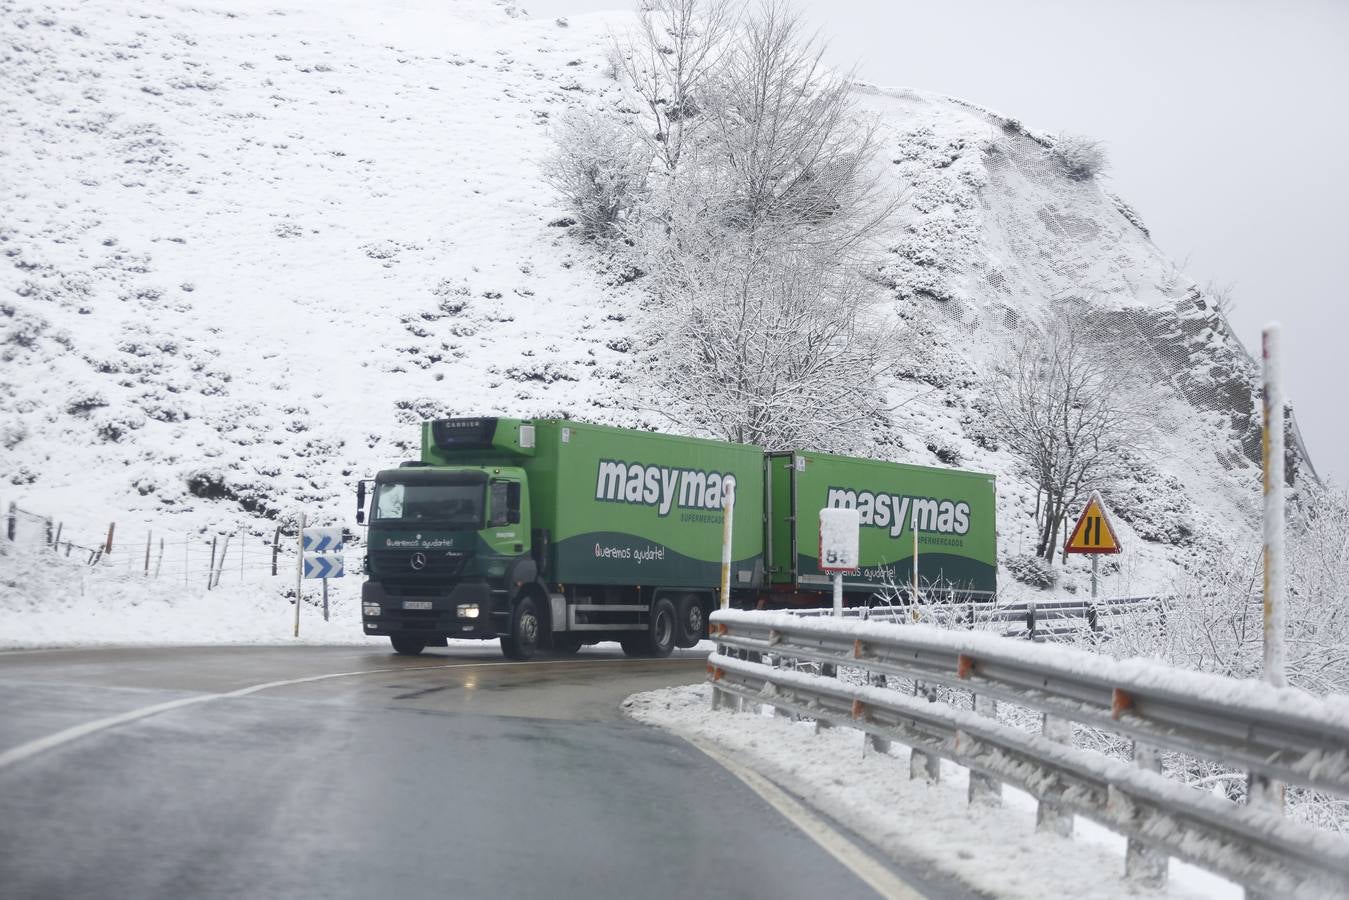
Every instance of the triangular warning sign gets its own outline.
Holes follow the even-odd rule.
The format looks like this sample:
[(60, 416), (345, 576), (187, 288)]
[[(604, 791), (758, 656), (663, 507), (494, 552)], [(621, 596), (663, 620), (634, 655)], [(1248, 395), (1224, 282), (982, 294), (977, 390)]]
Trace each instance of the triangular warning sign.
[(1069, 536), (1065, 549), (1065, 553), (1094, 554), (1111, 554), (1120, 553), (1122, 549), (1119, 541), (1112, 527), (1098, 492), (1093, 492), (1086, 506)]

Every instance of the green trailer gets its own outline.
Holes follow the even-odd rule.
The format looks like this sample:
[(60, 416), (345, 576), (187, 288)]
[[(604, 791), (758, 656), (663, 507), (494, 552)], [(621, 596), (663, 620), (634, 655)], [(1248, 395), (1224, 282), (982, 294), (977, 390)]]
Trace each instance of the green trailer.
[(989, 599), (996, 591), (995, 479), (991, 474), (926, 467), (802, 451), (767, 454), (766, 519), (769, 523), (766, 562), (773, 588), (807, 592), (827, 590), (833, 578), (819, 569), (819, 510), (830, 506), (857, 509), (859, 521), (859, 568), (843, 576), (844, 591), (869, 596), (879, 592), (908, 598), (916, 579), (921, 594), (959, 600)]
[[(708, 614), (721, 600), (724, 500), (734, 494), (728, 604), (744, 607), (778, 607), (827, 603), (828, 579), (817, 569), (818, 511), (826, 505), (856, 507), (862, 522), (862, 566), (844, 581), (854, 603), (886, 586), (910, 584), (913, 567), (912, 531), (904, 523), (917, 524), (920, 580), (925, 585), (940, 579), (968, 593), (991, 594), (995, 569), (992, 477), (806, 452), (766, 453), (760, 447), (565, 421), (481, 417), (424, 423), (421, 458), (381, 472), (373, 480), (362, 613), (365, 634), (388, 636), (401, 653), (414, 653), (452, 638), (500, 638), (506, 655), (524, 659), (541, 650), (572, 654), (588, 643), (617, 639), (628, 654), (662, 656), (705, 637)], [(366, 480), (358, 485), (358, 521), (366, 521)]]

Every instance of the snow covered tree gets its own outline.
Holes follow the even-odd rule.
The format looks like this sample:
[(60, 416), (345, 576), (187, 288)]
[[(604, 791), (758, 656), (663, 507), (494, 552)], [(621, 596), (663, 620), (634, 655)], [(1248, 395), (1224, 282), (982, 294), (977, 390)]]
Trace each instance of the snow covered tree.
[(754, 443), (777, 449), (805, 446), (837, 450), (854, 448), (857, 434), (874, 433), (887, 407), (878, 380), (886, 365), (888, 330), (873, 322), (871, 286), (854, 273), (838, 269), (809, 249), (788, 250), (776, 245), (731, 241), (688, 262), (672, 261), (679, 275), (665, 271), (661, 292), (670, 302), (662, 321), (660, 385), (674, 404), (667, 414), (731, 441)]
[(1146, 457), (1149, 444), (1146, 411), (1153, 407), (1148, 386), (1117, 355), (1095, 341), (1088, 317), (1076, 303), (1055, 306), (1045, 326), (1026, 335), (998, 366), (986, 389), (991, 422), (1005, 445), (1023, 462), (1037, 486), (1037, 555), (1052, 561), (1067, 514), (1085, 501), (1087, 495), (1131, 455)]
[(611, 236), (619, 230), (644, 191), (651, 155), (631, 127), (618, 118), (588, 110), (573, 110), (565, 116), (556, 133), (557, 151), (543, 166), (544, 177), (566, 201), (587, 235), (591, 237)]
[(686, 142), (694, 139), (703, 118), (699, 116), (708, 81), (720, 63), (736, 21), (735, 9), (728, 0), (649, 0), (638, 8), (638, 33), (614, 44), (610, 56), (618, 65), (649, 120), (649, 128), (644, 134), (653, 154), (668, 174), (677, 173)]
[(878, 422), (888, 410), (881, 377), (887, 340), (893, 331), (872, 314), (875, 292), (866, 276), (871, 240), (898, 202), (883, 192), (873, 159), (880, 145), (873, 127), (858, 118), (845, 81), (821, 66), (821, 48), (784, 4), (769, 2), (740, 21), (714, 65), (700, 79), (696, 102), (700, 125), (678, 155), (674, 172), (653, 195), (640, 229), (630, 232), (660, 303), (657, 381), (674, 403), (665, 412), (730, 439), (781, 447), (803, 443), (838, 449), (855, 446), (864, 422)]

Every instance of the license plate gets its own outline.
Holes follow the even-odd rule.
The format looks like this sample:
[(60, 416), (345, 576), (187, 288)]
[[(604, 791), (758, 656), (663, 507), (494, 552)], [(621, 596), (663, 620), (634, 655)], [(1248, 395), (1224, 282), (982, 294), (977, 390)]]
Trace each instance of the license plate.
[(404, 601), (403, 606), (403, 610), (432, 610), (432, 601)]

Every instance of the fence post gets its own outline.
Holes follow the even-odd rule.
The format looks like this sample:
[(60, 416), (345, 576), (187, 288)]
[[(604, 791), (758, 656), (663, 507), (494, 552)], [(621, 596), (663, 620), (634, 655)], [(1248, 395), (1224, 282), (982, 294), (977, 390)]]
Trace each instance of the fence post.
[(220, 556), (215, 570), (213, 587), (218, 585), (223, 569), (225, 560), (232, 535), (226, 533), (224, 542), (221, 548)]
[(1037, 627), (1036, 604), (1034, 601), (1030, 601), (1027, 606), (1027, 635), (1029, 640), (1035, 641)]
[(148, 532), (145, 550), (143, 577), (149, 577), (149, 572), (152, 544), (152, 532)]
[(211, 556), (208, 568), (208, 573), (207, 586), (208, 590), (212, 590), (212, 582), (214, 574), (218, 536), (213, 535), (211, 547)]
[[(1046, 793), (1046, 797), (1038, 802), (1036, 830), (1045, 831), (1065, 837), (1071, 837), (1073, 829), (1073, 813), (1051, 798), (1058, 792), (1051, 790)], [(1071, 721), (1045, 713), (1042, 718), (1042, 735), (1049, 740), (1071, 745), (1073, 741), (1073, 726)]]
[(278, 575), (278, 565), (279, 543), (281, 532), (281, 527), (277, 526), (274, 534), (274, 538), (272, 548), (272, 559), (271, 572), (272, 576)]
[(293, 637), (298, 638), (300, 625), (300, 614), (303, 592), (304, 531), (306, 524), (306, 514), (301, 511), (297, 529), (296, 593), (294, 614)]
[(17, 504), (11, 500), (8, 509), (6, 531), (8, 540), (12, 542), (16, 540), (17, 520)]
[(156, 580), (160, 574), (164, 552), (165, 543), (163, 538), (161, 537), (159, 544), (159, 552), (156, 559), (155, 572), (155, 576)]
[(115, 522), (110, 523), (103, 551), (104, 555), (110, 555), (112, 551), (115, 528)]
[[(968, 803), (990, 806), (1001, 805), (1001, 782), (994, 778), (969, 770)], [(975, 694), (973, 698), (973, 711), (977, 714), (996, 719), (996, 700), (990, 696)]]
[[(1160, 889), (1166, 886), (1168, 871), (1168, 855), (1131, 838), (1127, 842), (1125, 871), (1127, 880), (1147, 889)], [(1135, 766), (1147, 771), (1162, 772), (1161, 756), (1156, 748), (1135, 740), (1131, 749)]]
[(52, 521), (49, 516), (45, 521), (45, 537), (47, 546), (51, 547), (53, 544), (53, 534)]
[(59, 552), (59, 546), (61, 539), (63, 528), (63, 522), (58, 522), (54, 538), (51, 542), (54, 552)]

